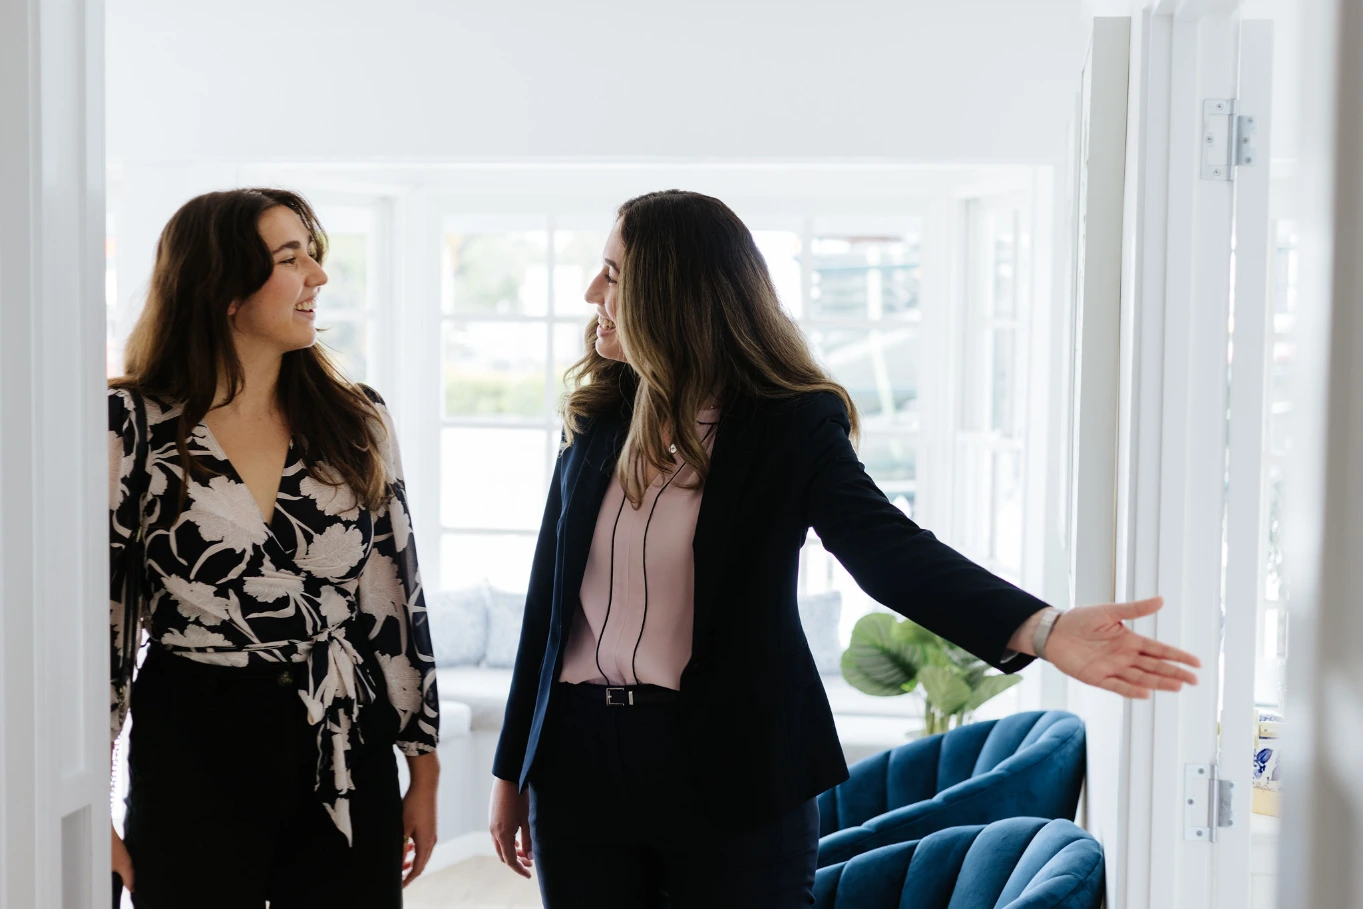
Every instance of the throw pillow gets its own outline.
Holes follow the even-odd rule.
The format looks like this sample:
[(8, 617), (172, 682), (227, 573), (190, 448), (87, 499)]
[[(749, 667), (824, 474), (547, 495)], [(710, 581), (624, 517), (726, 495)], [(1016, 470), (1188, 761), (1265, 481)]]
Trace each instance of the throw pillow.
[(525, 603), (525, 595), (489, 587), (487, 591), (488, 601), (488, 622), (487, 645), (485, 659), (489, 668), (513, 668), (518, 648)]
[(427, 610), (436, 666), (441, 667), (466, 666), (477, 665), (485, 656), (488, 634), (488, 614), (486, 589), (481, 585), (474, 588), (438, 592), (427, 598)]

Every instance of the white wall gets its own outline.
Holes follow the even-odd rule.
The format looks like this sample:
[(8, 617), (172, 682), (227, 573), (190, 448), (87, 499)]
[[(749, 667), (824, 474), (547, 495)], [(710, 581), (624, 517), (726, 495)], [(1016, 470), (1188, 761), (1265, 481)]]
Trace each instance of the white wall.
[(842, 0), (836, 4), (811, 0), (691, 0), (685, 3), (522, 0), (471, 3), (464, 0), (240, 0), (231, 4), (186, 3), (169, 0), (108, 0), (108, 152), (113, 161), (385, 159), (632, 158), (784, 159), (889, 157), (903, 160), (1036, 162), (1063, 159), (1068, 106), (1084, 48), (1078, 0)]

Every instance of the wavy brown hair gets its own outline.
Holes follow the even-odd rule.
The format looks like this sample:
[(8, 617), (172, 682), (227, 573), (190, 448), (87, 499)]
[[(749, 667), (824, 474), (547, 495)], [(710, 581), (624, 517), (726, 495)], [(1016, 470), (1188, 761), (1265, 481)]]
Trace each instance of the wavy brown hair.
[(585, 332), (586, 355), (568, 371), (570, 389), (563, 406), (566, 442), (570, 444), (587, 419), (611, 411), (629, 414), (630, 428), (620, 457), (622, 485), (634, 506), (641, 504), (650, 471), (673, 470), (669, 440), (703, 485), (711, 463), (696, 428), (695, 416), (712, 401), (728, 411), (742, 400), (788, 399), (808, 392), (831, 391), (844, 401), (855, 436), (860, 422), (851, 396), (818, 365), (801, 331), (781, 307), (764, 259), (744, 223), (719, 199), (691, 192), (667, 189), (628, 200), (617, 210), (624, 250), (617, 290), (617, 324), (627, 363), (608, 360), (594, 350), (595, 317)]
[[(186, 476), (212, 477), (213, 472), (188, 454), (187, 439), (218, 399), (220, 377), (226, 381), (226, 404), (244, 389), (245, 376), (232, 339), (228, 308), (259, 290), (272, 275), (275, 263), (258, 227), (263, 214), (282, 205), (297, 214), (311, 237), (309, 253), (321, 264), (327, 252), (327, 238), (311, 206), (300, 195), (280, 189), (236, 189), (199, 195), (182, 206), (170, 219), (159, 238), (147, 301), (125, 347), (125, 375), (108, 383), (183, 406), (176, 431), (177, 447)], [(348, 486), (367, 508), (380, 508), (387, 495), (387, 476), (379, 453), (385, 430), (380, 415), (364, 389), (349, 382), (319, 345), (284, 353), (277, 385), (278, 403), (310, 475), (335, 487)], [(181, 489), (182, 508), (186, 486)]]

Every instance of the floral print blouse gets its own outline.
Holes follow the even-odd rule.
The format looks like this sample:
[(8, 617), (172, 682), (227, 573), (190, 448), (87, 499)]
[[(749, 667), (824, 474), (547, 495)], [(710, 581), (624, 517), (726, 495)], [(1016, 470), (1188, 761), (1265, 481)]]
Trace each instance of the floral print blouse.
[(183, 477), (175, 439), (180, 405), (145, 396), (149, 465), (134, 464), (139, 447), (131, 391), (112, 388), (108, 394), (109, 494), (111, 565), (111, 737), (116, 738), (124, 722), (133, 667), (123, 662), (123, 548), (139, 529), (138, 506), (129, 493), (134, 470), (150, 470), (150, 484), (142, 514), (146, 534), (144, 591), (147, 631), (156, 644), (192, 660), (221, 665), (290, 662), (307, 664), (300, 690), (309, 722), (317, 727), (319, 758), (316, 789), (337, 827), (349, 838), (350, 750), (361, 741), (358, 714), (383, 686), (400, 719), (397, 746), (408, 756), (435, 750), (438, 734), (438, 696), (430, 636), (394, 430), (382, 398), (365, 388), (383, 418), (386, 435), (381, 454), (392, 497), (377, 511), (365, 509), (347, 487), (335, 488), (311, 476), (291, 443), (271, 521), (264, 521), (254, 498), (202, 421), (187, 439), (188, 452), (214, 473), (210, 478), (190, 477), (183, 509), (170, 527), (162, 526), (177, 510)]

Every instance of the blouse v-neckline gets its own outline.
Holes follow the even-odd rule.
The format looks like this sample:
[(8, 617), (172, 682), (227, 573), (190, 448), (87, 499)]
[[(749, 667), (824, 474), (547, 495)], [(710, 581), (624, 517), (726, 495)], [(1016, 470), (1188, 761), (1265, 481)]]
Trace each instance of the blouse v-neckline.
[(279, 471), (279, 477), (271, 507), (270, 515), (266, 517), (263, 513), (251, 487), (244, 479), (205, 420), (199, 422), (215, 456), (226, 464), (231, 473), (230, 479), (242, 485), (250, 496), (257, 516), (268, 532), (274, 535), (274, 522), (279, 512), (279, 500), (286, 478), (293, 463), (295, 446), (291, 434), (283, 463)]

